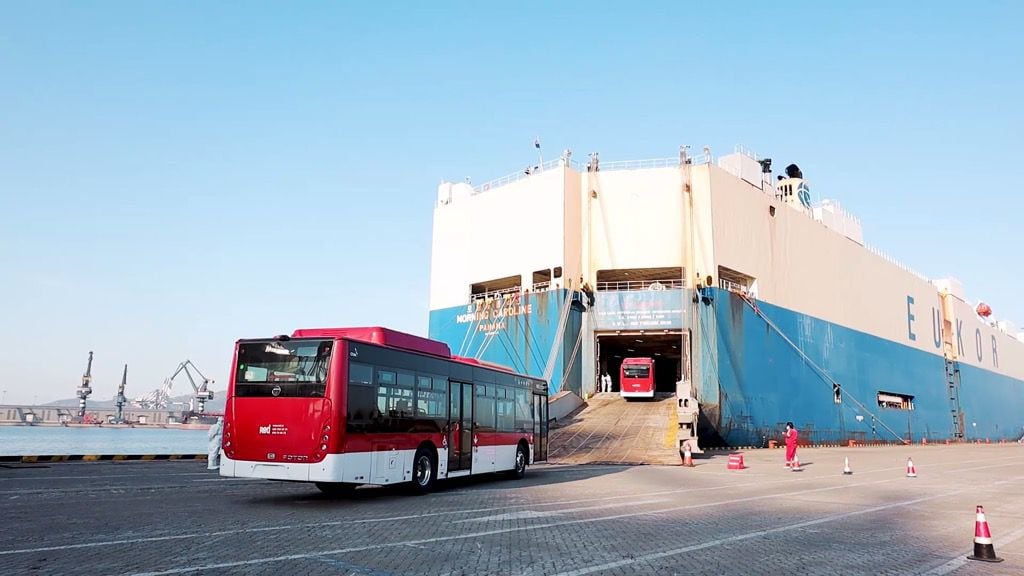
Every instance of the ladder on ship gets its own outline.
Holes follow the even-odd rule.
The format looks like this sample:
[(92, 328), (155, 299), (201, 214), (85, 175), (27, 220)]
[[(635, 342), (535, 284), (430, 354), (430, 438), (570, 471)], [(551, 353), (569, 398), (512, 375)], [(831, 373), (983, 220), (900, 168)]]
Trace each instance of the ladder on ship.
[(959, 399), (960, 379), (960, 370), (959, 363), (955, 360), (945, 358), (945, 372), (947, 381), (947, 385), (951, 408), (952, 425), (953, 437), (957, 439), (964, 439), (964, 422)]

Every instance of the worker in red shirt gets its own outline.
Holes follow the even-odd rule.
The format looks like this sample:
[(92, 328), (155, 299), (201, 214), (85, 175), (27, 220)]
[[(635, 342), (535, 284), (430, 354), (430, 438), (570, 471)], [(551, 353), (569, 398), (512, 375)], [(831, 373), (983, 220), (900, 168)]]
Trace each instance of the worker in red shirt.
[(786, 458), (785, 467), (791, 467), (796, 456), (798, 433), (792, 422), (787, 422), (786, 425), (785, 437), (786, 449)]

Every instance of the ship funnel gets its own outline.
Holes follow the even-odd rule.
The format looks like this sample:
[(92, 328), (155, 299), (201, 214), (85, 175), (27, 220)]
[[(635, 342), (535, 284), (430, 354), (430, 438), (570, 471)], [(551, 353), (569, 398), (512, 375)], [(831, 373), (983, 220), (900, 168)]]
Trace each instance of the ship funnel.
[(783, 178), (779, 175), (779, 180), (776, 186), (776, 199), (804, 213), (809, 213), (811, 209), (811, 199), (809, 186), (803, 178), (802, 172), (796, 164), (789, 164), (785, 170), (787, 178)]

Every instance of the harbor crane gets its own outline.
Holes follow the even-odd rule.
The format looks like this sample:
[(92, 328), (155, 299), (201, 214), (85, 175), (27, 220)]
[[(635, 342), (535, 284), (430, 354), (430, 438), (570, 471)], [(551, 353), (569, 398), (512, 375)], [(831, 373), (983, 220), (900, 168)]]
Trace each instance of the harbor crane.
[(151, 408), (162, 409), (170, 407), (170, 399), (174, 381), (181, 373), (185, 374), (191, 384), (193, 392), (189, 400), (189, 412), (203, 414), (205, 410), (205, 403), (214, 398), (214, 392), (209, 389), (215, 380), (207, 378), (190, 359), (186, 359), (180, 363), (170, 377), (165, 380), (162, 387), (151, 392), (145, 396), (134, 399), (134, 403), (145, 408)]
[(91, 372), (91, 368), (93, 360), (93, 351), (90, 351), (88, 361), (86, 373), (82, 377), (82, 384), (77, 388), (76, 393), (79, 400), (79, 418), (85, 418), (87, 398), (92, 394), (91, 382), (92, 380)]
[(125, 364), (121, 383), (118, 388), (117, 394), (115, 398), (116, 406), (115, 419), (115, 423), (122, 424), (125, 422), (124, 417), (124, 408), (126, 401), (125, 393), (127, 374), (127, 364)]
[[(208, 388), (215, 382), (205, 377), (195, 364), (188, 359), (181, 362), (176, 370), (168, 380), (173, 381), (180, 373), (184, 372), (188, 379), (193, 389), (193, 393), (189, 403), (190, 412), (194, 413), (203, 414), (205, 410), (205, 403), (214, 398), (214, 392)], [(201, 384), (197, 385), (196, 380), (193, 376), (192, 371), (196, 373), (201, 380)]]

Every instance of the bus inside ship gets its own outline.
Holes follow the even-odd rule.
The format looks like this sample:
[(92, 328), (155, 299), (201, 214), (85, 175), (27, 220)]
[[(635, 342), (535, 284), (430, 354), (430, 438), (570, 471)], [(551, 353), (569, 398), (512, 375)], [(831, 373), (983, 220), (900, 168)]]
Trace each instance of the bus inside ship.
[(613, 392), (620, 392), (620, 368), (624, 358), (646, 357), (654, 359), (655, 371), (655, 394), (672, 393), (676, 392), (676, 383), (682, 372), (682, 359), (681, 348), (683, 336), (679, 331), (671, 331), (667, 333), (645, 333), (598, 334), (596, 345), (599, 376), (607, 373), (611, 378)]

